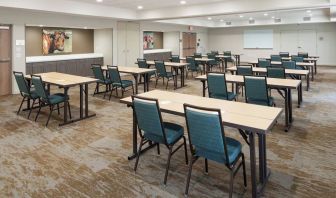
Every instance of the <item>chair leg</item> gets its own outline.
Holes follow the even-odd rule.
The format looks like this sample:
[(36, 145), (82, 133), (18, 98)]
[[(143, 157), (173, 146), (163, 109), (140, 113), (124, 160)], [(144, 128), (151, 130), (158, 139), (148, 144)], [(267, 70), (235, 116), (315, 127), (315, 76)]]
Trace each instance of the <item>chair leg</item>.
[(161, 145), (157, 144), (157, 154), (160, 155), (160, 146)]
[(103, 98), (105, 99), (108, 88), (106, 84), (106, 90), (105, 90)]
[(244, 185), (245, 189), (247, 186), (246, 174), (245, 159), (244, 154), (242, 152), (242, 161), (243, 171)]
[(58, 103), (57, 105), (58, 115), (60, 115), (60, 108)]
[(71, 111), (70, 104), (68, 101), (67, 106), (68, 104), (69, 116), (71, 120), (72, 118)]
[(138, 165), (140, 155), (144, 140), (144, 138), (141, 138), (140, 144), (139, 147), (137, 154), (136, 163), (135, 161), (134, 171), (136, 172)]
[(208, 161), (205, 157), (205, 173), (208, 174)]
[[(134, 85), (132, 83), (132, 90), (133, 96), (135, 94)], [(147, 81), (147, 83), (148, 83), (148, 82)]]
[(188, 195), (189, 187), (191, 177), (193, 162), (193, 158), (191, 154), (191, 161), (189, 163), (189, 167), (187, 179), (185, 191), (185, 195), (187, 196)]
[(48, 126), (49, 121), (53, 111), (54, 107), (54, 105), (51, 105), (50, 108), (50, 112), (48, 118), (48, 119), (45, 126)]
[(34, 108), (35, 103), (36, 99), (33, 99), (33, 103), (29, 111), (28, 118), (29, 119), (33, 108)]
[(124, 88), (121, 88), (122, 92), (122, 99), (124, 96), (124, 92), (125, 92)]
[(229, 193), (229, 197), (232, 198), (233, 190), (233, 181), (234, 177), (233, 179), (234, 175), (234, 171), (232, 170), (230, 170), (230, 184)]
[(172, 148), (174, 147), (169, 147), (169, 151), (168, 158), (167, 162), (165, 175), (164, 180), (164, 185), (166, 185), (167, 181), (168, 173), (170, 165), (170, 162), (172, 154)]
[(113, 93), (114, 88), (112, 88), (110, 92), (109, 99), (110, 101)]
[(97, 83), (96, 82), (96, 86), (93, 96), (95, 96), (96, 92), (97, 94), (99, 84)]
[(19, 107), (18, 111), (17, 112), (17, 116), (21, 110), (24, 100), (25, 102), (26, 97), (23, 97), (23, 98)]
[(159, 78), (156, 78), (155, 89), (157, 87), (158, 79)]
[(167, 91), (169, 80), (170, 79), (167, 79), (166, 88)]
[(185, 157), (186, 165), (188, 165), (188, 159), (187, 148), (186, 139), (184, 135), (183, 137), (183, 142), (184, 140), (183, 145), (184, 143)]
[(37, 113), (35, 118), (35, 122), (36, 122), (39, 115), (42, 107), (42, 103), (41, 102)]

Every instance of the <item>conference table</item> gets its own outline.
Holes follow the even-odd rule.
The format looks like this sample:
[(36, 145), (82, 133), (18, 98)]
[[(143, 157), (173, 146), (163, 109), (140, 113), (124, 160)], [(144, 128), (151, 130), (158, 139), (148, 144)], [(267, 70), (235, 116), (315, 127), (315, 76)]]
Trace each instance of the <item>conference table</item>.
[[(299, 108), (302, 102), (302, 85), (301, 80), (286, 79), (272, 78), (267, 78), (267, 87), (285, 91), (283, 92), (286, 94), (283, 96), (285, 100), (285, 121), (286, 125), (285, 127), (285, 131), (288, 132), (293, 122), (292, 105), (292, 95), (291, 90), (294, 89), (298, 90), (298, 106)], [(226, 75), (226, 82), (234, 84), (236, 84), (236, 94), (237, 92), (237, 85), (243, 85), (244, 83), (244, 76), (236, 75)], [(201, 81), (203, 86), (203, 97), (205, 97), (207, 76), (206, 75), (202, 75), (195, 78), (196, 79)], [(232, 92), (235, 92), (235, 90), (233, 86), (232, 88)]]
[[(150, 91), (149, 90), (149, 81), (148, 74), (151, 72), (156, 71), (155, 69), (137, 68), (139, 67), (129, 66), (130, 67), (124, 66), (118, 66), (118, 71), (121, 73), (130, 74), (134, 77), (135, 81), (135, 93), (138, 94), (138, 77), (142, 75), (144, 76), (144, 92)], [(102, 70), (105, 71), (107, 71), (107, 66), (102, 66)]]
[[(296, 62), (296, 66), (299, 66), (304, 67), (309, 70), (309, 72), (311, 75), (311, 80), (314, 81), (314, 70), (315, 64), (312, 62)], [(282, 65), (282, 62), (280, 61), (271, 61), (271, 65)], [(247, 63), (252, 65), (255, 66), (258, 64), (258, 60), (254, 61), (248, 61)]]
[[(221, 110), (223, 125), (229, 127), (236, 128), (240, 133), (248, 145), (250, 153), (250, 162), (252, 194), (252, 197), (259, 197), (261, 194), (267, 182), (270, 175), (270, 170), (267, 166), (266, 143), (266, 134), (271, 131), (272, 128), (283, 111), (281, 108), (269, 107), (244, 103), (221, 100), (191, 95), (177, 93), (158, 90), (154, 90), (145, 93), (139, 94), (139, 96), (158, 99), (159, 103), (160, 111), (163, 112), (179, 116), (184, 116), (184, 111), (183, 104), (186, 103), (193, 105), (209, 108), (216, 108)], [(135, 113), (133, 108), (133, 153), (127, 158), (130, 160), (136, 157), (137, 153), (137, 139), (138, 131)], [(259, 157), (259, 175), (257, 175), (256, 148), (255, 142), (256, 136), (258, 137)], [(121, 103), (126, 104), (128, 107), (132, 107), (132, 101), (131, 96), (120, 100)], [(144, 152), (156, 146), (155, 144), (151, 144), (142, 152)]]
[[(299, 75), (301, 80), (301, 76), (305, 76), (306, 78), (307, 85), (306, 90), (308, 91), (310, 86), (309, 73), (310, 73), (309, 70), (290, 69), (289, 69), (285, 69), (285, 74), (288, 75)], [(267, 73), (267, 69), (266, 68), (258, 67), (252, 67), (252, 71), (256, 73), (266, 74)], [(237, 70), (237, 67), (235, 66), (233, 67), (228, 68), (228, 72), (229, 71), (232, 73), (230, 74), (235, 74)]]
[[(88, 94), (89, 96), (88, 89), (88, 84), (94, 83), (98, 81), (98, 79), (67, 74), (55, 72), (49, 72), (47, 73), (43, 73), (33, 74), (36, 75), (41, 76), (42, 80), (47, 86), (48, 91), (50, 91), (50, 85), (54, 85), (64, 89), (64, 95), (68, 97), (68, 92), (71, 87), (79, 86), (80, 98), (80, 109), (79, 118), (68, 120), (68, 100), (65, 100), (63, 110), (64, 110), (63, 117), (63, 122), (59, 125), (61, 126), (79, 121), (85, 119), (95, 116), (96, 114), (89, 115)], [(30, 82), (31, 78), (31, 75), (25, 75), (26, 79)], [(27, 109), (30, 109), (30, 100), (27, 100)]]
[[(242, 55), (245, 55), (241, 53), (232, 53), (232, 57), (233, 55), (236, 61), (236, 64), (239, 65), (241, 61), (240, 60)], [(219, 55), (224, 55), (224, 53), (219, 53)]]
[[(197, 62), (201, 62), (201, 64), (203, 67), (203, 71), (205, 72), (210, 71), (209, 63), (210, 61), (214, 61), (214, 59), (211, 59), (204, 57), (200, 58), (195, 58), (196, 63)], [(184, 61), (187, 59), (184, 57), (182, 57), (179, 59)]]
[[(219, 55), (215, 55), (216, 58), (220, 59), (220, 60), (222, 63), (223, 69), (221, 70), (222, 72), (225, 71), (226, 73), (228, 66), (228, 60), (231, 59), (231, 56), (220, 55), (219, 53)], [(202, 55), (203, 57), (207, 57), (207, 55)]]
[[(178, 74), (178, 70), (180, 69), (181, 73), (180, 79), (181, 83), (180, 87), (177, 86), (177, 75), (174, 79), (174, 89), (176, 89), (181, 88), (186, 86), (185, 83), (185, 70), (189, 63), (181, 62), (180, 63), (174, 62), (166, 62), (166, 61), (164, 62), (165, 66), (169, 66), (174, 70), (176, 75)], [(152, 66), (155, 65), (155, 61), (146, 61), (148, 65)], [(137, 65), (137, 62), (136, 63)]]
[[(317, 73), (317, 62), (319, 58), (318, 56), (310, 56), (307, 58), (303, 58), (304, 62), (309, 62), (314, 63), (314, 71), (316, 75)], [(291, 56), (289, 57), (281, 57), (282, 61), (288, 61), (292, 60)], [(263, 58), (269, 60), (271, 59), (269, 58)]]

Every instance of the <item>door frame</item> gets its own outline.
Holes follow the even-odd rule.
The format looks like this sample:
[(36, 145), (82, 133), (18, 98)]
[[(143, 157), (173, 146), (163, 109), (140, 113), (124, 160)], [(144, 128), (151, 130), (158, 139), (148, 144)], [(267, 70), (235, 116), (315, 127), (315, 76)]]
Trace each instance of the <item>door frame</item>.
[(4, 27), (8, 27), (9, 33), (10, 33), (9, 50), (9, 59), (10, 57), (9, 63), (10, 71), (9, 80), (8, 84), (9, 82), (9, 88), (10, 90), (8, 95), (13, 94), (13, 81), (12, 83), (13, 79), (12, 75), (13, 69), (13, 51), (12, 53), (13, 47), (13, 42), (12, 40), (13, 36), (12, 25), (10, 24), (1, 24), (0, 22), (0, 29), (8, 29), (6, 28), (1, 28)]

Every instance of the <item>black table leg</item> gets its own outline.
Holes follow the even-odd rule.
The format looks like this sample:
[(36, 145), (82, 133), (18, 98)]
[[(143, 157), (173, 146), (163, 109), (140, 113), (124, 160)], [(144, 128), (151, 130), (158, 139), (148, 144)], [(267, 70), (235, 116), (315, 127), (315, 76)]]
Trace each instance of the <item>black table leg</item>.
[(310, 85), (309, 73), (306, 77), (307, 85), (307, 89), (306, 87), (307, 91), (309, 91)]
[[(133, 74), (133, 76), (135, 80), (135, 93), (138, 94), (138, 74)], [(145, 85), (144, 84), (144, 86), (145, 86)]]
[(205, 83), (207, 82), (204, 80), (200, 81), (202, 82), (203, 90), (203, 97), (205, 97), (206, 87)]
[(227, 70), (227, 66), (228, 62), (226, 57), (225, 60), (224, 71), (226, 74)]
[(289, 121), (292, 125), (293, 120), (292, 113), (292, 98), (291, 89), (288, 89), (288, 100), (289, 114)]
[(289, 104), (288, 99), (289, 101), (289, 97), (288, 94), (289, 96), (288, 90), (290, 89), (284, 89), (285, 93), (285, 123), (286, 121), (285, 131), (288, 132), (290, 126), (289, 119)]
[[(68, 100), (66, 99), (64, 103), (64, 107), (63, 110), (64, 108), (64, 113), (63, 122), (66, 123), (67, 123), (68, 119), (67, 115), (68, 111)], [(66, 87), (64, 89), (64, 95), (67, 99), (68, 97), (68, 89), (70, 88)]]
[(82, 120), (83, 116), (83, 105), (84, 107), (83, 102), (83, 94), (84, 90), (83, 89), (83, 85), (80, 85), (80, 117)]
[[(173, 67), (175, 72), (175, 79), (173, 76), (174, 80), (174, 88), (176, 91), (177, 87), (177, 80), (178, 68), (177, 67)], [(174, 74), (173, 73), (173, 75), (174, 75)]]
[(249, 139), (250, 157), (250, 161), (251, 177), (252, 195), (253, 198), (256, 198), (257, 196), (257, 184), (256, 167), (256, 163), (255, 146), (255, 138), (254, 133), (250, 132), (249, 133)]
[(302, 84), (301, 82), (298, 88), (298, 108), (300, 108), (302, 100)]
[(88, 94), (89, 96), (88, 91), (88, 84), (85, 84), (85, 91), (84, 89), (85, 93), (85, 117), (86, 117), (90, 116), (88, 114)]

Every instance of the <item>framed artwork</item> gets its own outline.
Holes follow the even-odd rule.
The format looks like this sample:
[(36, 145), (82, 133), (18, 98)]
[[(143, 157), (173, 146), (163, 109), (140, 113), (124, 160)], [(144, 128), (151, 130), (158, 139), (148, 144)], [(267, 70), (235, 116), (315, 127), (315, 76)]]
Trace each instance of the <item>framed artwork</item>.
[(143, 49), (154, 49), (154, 33), (152, 32), (144, 32), (143, 37)]
[(43, 55), (55, 54), (64, 53), (71, 53), (72, 51), (72, 32), (71, 30), (51, 29), (43, 29), (42, 36), (42, 45)]

